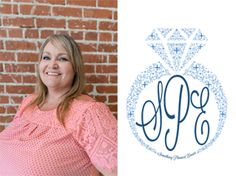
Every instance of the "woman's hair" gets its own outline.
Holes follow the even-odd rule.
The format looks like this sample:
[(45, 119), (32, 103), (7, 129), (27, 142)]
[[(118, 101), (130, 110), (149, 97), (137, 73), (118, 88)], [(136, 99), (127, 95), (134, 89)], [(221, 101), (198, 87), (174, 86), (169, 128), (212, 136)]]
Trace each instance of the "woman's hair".
[[(39, 56), (39, 63), (42, 58), (42, 55), (45, 47), (50, 41), (52, 45), (61, 47), (65, 49), (68, 55), (74, 71), (74, 78), (73, 80), (71, 89), (63, 95), (65, 97), (64, 98), (60, 103), (57, 108), (57, 117), (60, 122), (64, 125), (65, 117), (65, 115), (72, 100), (78, 96), (84, 91), (85, 77), (83, 68), (83, 64), (81, 52), (78, 45), (77, 44), (69, 35), (65, 34), (53, 34), (48, 37), (42, 45), (40, 49)], [(45, 101), (46, 96), (48, 92), (47, 88), (44, 84), (41, 79), (38, 70), (37, 74), (37, 78), (38, 80), (37, 85), (36, 96), (34, 100), (29, 104), (31, 105), (42, 105)]]

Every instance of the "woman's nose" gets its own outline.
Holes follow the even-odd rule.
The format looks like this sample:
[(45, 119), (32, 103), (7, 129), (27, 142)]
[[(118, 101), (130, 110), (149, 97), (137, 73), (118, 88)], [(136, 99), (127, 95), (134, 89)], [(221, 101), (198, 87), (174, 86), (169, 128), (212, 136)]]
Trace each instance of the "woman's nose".
[(49, 64), (50, 68), (55, 69), (59, 68), (58, 67), (58, 64), (56, 60), (52, 59)]

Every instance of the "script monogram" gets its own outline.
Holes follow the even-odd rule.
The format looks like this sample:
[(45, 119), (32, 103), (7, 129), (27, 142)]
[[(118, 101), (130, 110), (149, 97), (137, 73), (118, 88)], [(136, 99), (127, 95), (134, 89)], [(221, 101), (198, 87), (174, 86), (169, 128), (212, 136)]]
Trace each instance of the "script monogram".
[[(199, 125), (199, 118), (205, 114), (206, 114), (205, 108), (208, 102), (209, 98), (209, 89), (206, 87), (203, 88), (200, 93), (196, 90), (190, 92), (188, 83), (184, 77), (180, 75), (173, 75), (168, 81), (164, 89), (163, 90), (163, 85), (162, 81), (159, 81), (157, 87), (157, 99), (156, 103), (150, 100), (146, 100), (142, 107), (141, 116), (141, 123), (136, 122), (137, 125), (142, 128), (143, 132), (148, 140), (153, 142), (158, 140), (161, 134), (162, 128), (162, 121), (165, 117), (173, 120), (176, 124), (176, 129), (172, 129), (168, 128), (165, 133), (165, 144), (166, 148), (170, 151), (174, 150), (177, 144), (180, 133), (180, 127), (182, 122), (183, 124), (188, 115), (189, 107), (191, 104), (196, 110), (200, 110), (200, 112), (196, 118), (195, 123), (193, 127), (194, 135), (196, 142), (200, 145), (204, 145), (207, 141), (209, 137), (210, 129), (209, 122), (205, 118)], [(171, 111), (169, 110), (166, 102), (172, 100), (167, 100), (168, 88), (171, 84), (171, 81), (175, 79), (180, 79), (180, 83), (182, 81), (179, 86), (175, 85), (175, 87), (179, 90), (179, 94), (175, 96), (178, 98), (175, 111)], [(207, 127), (206, 136), (204, 141), (200, 142), (197, 132), (198, 126), (200, 126), (201, 134), (204, 133), (203, 129), (204, 123)], [(156, 132), (156, 136), (151, 138), (145, 129), (148, 125), (153, 125), (153, 131)], [(171, 146), (167, 135), (171, 132), (175, 134), (174, 142)], [(187, 106), (183, 107), (183, 92), (185, 89), (187, 97), (186, 100), (186, 105)], [(145, 113), (146, 106), (151, 106), (153, 111)], [(193, 96), (199, 97), (199, 101), (194, 103)], [(162, 100), (164, 102), (164, 106), (162, 108), (161, 104)], [(159, 127), (156, 126), (159, 120)], [(164, 112), (162, 111), (164, 107)]]

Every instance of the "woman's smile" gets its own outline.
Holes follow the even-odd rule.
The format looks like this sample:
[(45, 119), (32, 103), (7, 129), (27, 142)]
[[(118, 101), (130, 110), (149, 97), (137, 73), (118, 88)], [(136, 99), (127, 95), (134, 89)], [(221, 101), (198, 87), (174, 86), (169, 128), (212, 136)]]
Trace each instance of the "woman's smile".
[(56, 72), (47, 71), (46, 74), (50, 76), (60, 76), (61, 74), (62, 73)]

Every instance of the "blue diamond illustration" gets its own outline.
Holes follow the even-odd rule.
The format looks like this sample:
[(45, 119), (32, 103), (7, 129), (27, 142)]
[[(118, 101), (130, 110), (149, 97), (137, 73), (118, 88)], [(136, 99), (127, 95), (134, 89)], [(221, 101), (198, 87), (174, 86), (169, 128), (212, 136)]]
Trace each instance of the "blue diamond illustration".
[(169, 67), (169, 68), (175, 72), (180, 72), (190, 60), (192, 60), (195, 55), (204, 47), (207, 40), (207, 38), (199, 29), (191, 28), (183, 28), (179, 29), (169, 28), (156, 28), (158, 29), (152, 31), (152, 33), (148, 36), (146, 40), (148, 45), (152, 48)]

